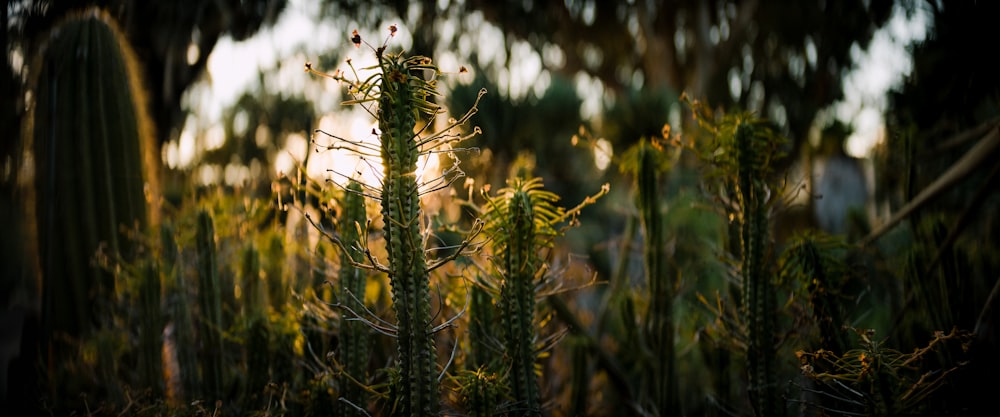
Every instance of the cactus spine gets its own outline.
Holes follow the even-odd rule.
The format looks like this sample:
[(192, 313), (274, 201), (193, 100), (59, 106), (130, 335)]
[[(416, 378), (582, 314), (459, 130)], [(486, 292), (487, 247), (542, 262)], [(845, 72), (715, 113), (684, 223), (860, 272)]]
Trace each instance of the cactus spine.
[(202, 375), (204, 390), (203, 395), (207, 396), (207, 400), (214, 401), (222, 398), (223, 390), (223, 351), (221, 309), (221, 291), (217, 264), (214, 226), (212, 218), (208, 212), (203, 210), (197, 214), (196, 244), (198, 256), (198, 266), (199, 290), (198, 295), (201, 312), (199, 323), (199, 337), (202, 349)]
[[(340, 217), (340, 235), (343, 242), (348, 242), (347, 251), (341, 252), (341, 265), (337, 295), (337, 301), (359, 315), (364, 309), (363, 301), (365, 296), (366, 278), (364, 271), (354, 266), (354, 263), (363, 261), (360, 239), (366, 239), (359, 232), (359, 225), (366, 222), (365, 205), (362, 186), (358, 181), (350, 180), (343, 198), (343, 210)], [(360, 412), (354, 406), (365, 408), (368, 402), (366, 392), (353, 381), (363, 382), (367, 380), (368, 351), (370, 342), (369, 330), (363, 322), (353, 319), (349, 312), (345, 311), (340, 315), (339, 361), (344, 370), (340, 382), (340, 397), (348, 401), (338, 403), (339, 415), (352, 415)]]

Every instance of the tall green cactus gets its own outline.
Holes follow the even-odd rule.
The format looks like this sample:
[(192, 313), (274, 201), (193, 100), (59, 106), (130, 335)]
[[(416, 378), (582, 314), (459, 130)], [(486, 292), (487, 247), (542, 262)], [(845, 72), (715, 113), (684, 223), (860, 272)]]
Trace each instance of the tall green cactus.
[(775, 290), (770, 275), (770, 266), (765, 259), (770, 232), (768, 218), (766, 174), (768, 157), (765, 153), (768, 137), (757, 133), (757, 127), (749, 120), (736, 120), (733, 139), (733, 151), (736, 164), (738, 201), (740, 208), (741, 271), (743, 278), (743, 312), (747, 329), (748, 341), (747, 345), (749, 385), (750, 397), (757, 416), (783, 416), (785, 407), (779, 396), (775, 371)]
[[(360, 239), (367, 239), (359, 233), (359, 225), (366, 223), (365, 205), (362, 184), (352, 179), (347, 186), (342, 202), (343, 208), (339, 219), (340, 237), (344, 242), (348, 242), (347, 251), (342, 252), (337, 294), (338, 302), (357, 314), (361, 314), (366, 309), (363, 304), (366, 285), (366, 275), (363, 270), (353, 265), (363, 261), (364, 256), (360, 249), (361, 245)], [(370, 330), (363, 322), (356, 320), (345, 310), (340, 317), (339, 354), (338, 359), (344, 370), (340, 382), (340, 397), (347, 401), (338, 403), (338, 416), (361, 414), (357, 407), (365, 408), (368, 402), (366, 391), (354, 381), (363, 382), (367, 380), (370, 337)]]
[(503, 341), (510, 363), (508, 382), (514, 402), (513, 408), (520, 415), (541, 415), (541, 395), (535, 372), (536, 353), (535, 310), (536, 288), (544, 271), (541, 249), (551, 245), (556, 232), (552, 225), (561, 217), (561, 211), (553, 207), (558, 198), (555, 194), (542, 190), (541, 180), (537, 178), (526, 180), (519, 178), (509, 182), (507, 188), (500, 190), (498, 196), (490, 200), (485, 216), (487, 221), (485, 231), (494, 242), (496, 262), (501, 278), (499, 307)]
[(495, 326), (496, 310), (493, 294), (479, 283), (471, 287), (469, 314), (469, 356), (466, 361), (466, 370), (477, 372), (485, 367), (490, 367), (498, 356), (494, 341), (496, 340)]
[(636, 185), (638, 192), (637, 201), (640, 214), (640, 220), (645, 234), (644, 257), (645, 271), (650, 294), (645, 331), (652, 353), (651, 394), (661, 415), (674, 415), (677, 410), (676, 380), (673, 313), (674, 285), (665, 252), (666, 240), (662, 215), (659, 189), (661, 173), (664, 169), (664, 156), (662, 150), (655, 148), (649, 140), (642, 139), (638, 145)]
[(430, 289), (427, 262), (420, 230), (421, 212), (417, 179), (415, 174), (419, 147), (415, 145), (414, 136), (417, 115), (428, 110), (419, 106), (433, 88), (417, 71), (430, 68), (426, 58), (379, 53), (378, 59), (382, 74), (378, 113), (383, 171), (383, 187), (381, 193), (381, 202), (389, 264), (393, 305), (398, 327), (398, 357), (401, 381), (400, 415), (433, 415), (437, 413), (439, 392), (437, 376), (436, 349), (430, 329), (431, 319)]
[[(436, 78), (440, 72), (428, 57), (388, 53), (384, 44), (375, 49), (377, 62), (376, 73), (363, 81), (346, 80), (340, 71), (333, 75), (317, 72), (307, 63), (306, 71), (348, 83), (355, 98), (344, 103), (367, 105), (375, 102), (380, 142), (377, 151), (381, 159), (383, 172), (378, 186), (368, 185), (365, 190), (376, 190), (381, 206), (388, 265), (369, 265), (388, 274), (396, 322), (397, 364), (391, 389), (394, 415), (437, 415), (439, 406), (439, 388), (436, 351), (433, 334), (430, 293), (430, 271), (452, 258), (437, 259), (430, 263), (425, 248), (425, 238), (420, 231), (423, 217), (420, 201), (420, 193), (447, 187), (456, 179), (464, 175), (455, 160), (454, 167), (435, 179), (417, 178), (417, 157), (454, 153), (453, 145), (479, 133), (478, 127), (469, 135), (453, 133), (478, 111), (475, 106), (456, 120), (451, 120), (443, 130), (426, 135), (416, 131), (418, 119), (430, 126), (442, 109), (427, 99), (436, 95)], [(369, 156), (376, 151), (359, 142), (345, 141), (347, 147)], [(359, 47), (363, 42), (356, 30), (351, 40)], [(394, 35), (397, 27), (391, 25), (389, 34)], [(467, 238), (461, 248), (470, 244)]]
[(738, 251), (741, 262), (741, 311), (746, 338), (748, 387), (748, 394), (756, 416), (784, 416), (788, 411), (779, 393), (776, 371), (776, 294), (778, 287), (772, 276), (775, 272), (771, 256), (769, 213), (772, 203), (771, 194), (781, 195), (780, 187), (771, 178), (773, 161), (782, 156), (781, 148), (785, 139), (771, 131), (764, 121), (746, 113), (723, 115), (720, 120), (713, 118), (706, 105), (682, 96), (682, 100), (690, 105), (699, 124), (714, 135), (714, 139), (700, 155), (715, 167), (709, 178), (720, 180), (719, 191), (724, 195), (734, 195), (735, 205), (726, 206), (731, 218), (738, 219)]
[(201, 312), (198, 329), (202, 352), (202, 374), (205, 399), (211, 401), (222, 399), (224, 371), (223, 355), (224, 349), (222, 337), (223, 329), (221, 307), (221, 292), (217, 260), (214, 226), (211, 215), (203, 210), (197, 213), (196, 243), (198, 263), (198, 290), (199, 305)]
[(143, 227), (155, 219), (147, 208), (146, 192), (157, 192), (152, 122), (146, 112), (139, 70), (132, 51), (113, 18), (96, 8), (70, 15), (52, 30), (36, 65), (39, 71), (34, 82), (31, 130), (36, 173), (35, 178), (37, 231), (41, 266), (44, 275), (43, 306), (45, 333), (49, 338), (61, 334), (75, 338), (88, 335), (96, 327), (98, 310), (108, 305), (113, 289), (113, 280), (110, 273), (93, 266), (92, 259), (99, 250), (130, 260), (136, 252), (122, 228)]
[(170, 381), (172, 385), (168, 387), (171, 402), (176, 405), (185, 403), (185, 399), (193, 399), (198, 394), (197, 390), (199, 386), (198, 365), (196, 356), (194, 327), (191, 312), (190, 296), (187, 291), (187, 283), (184, 277), (183, 268), (179, 261), (179, 254), (178, 247), (174, 238), (174, 230), (171, 224), (164, 222), (160, 227), (161, 247), (161, 259), (169, 290), (169, 304), (168, 308), (172, 321), (171, 331), (169, 335), (176, 358), (178, 375)]
[(141, 324), (139, 331), (139, 348), (141, 376), (141, 383), (158, 396), (163, 393), (162, 338), (164, 324), (161, 306), (161, 286), (160, 271), (156, 262), (146, 259), (141, 266), (138, 285), (139, 301), (138, 307)]
[(265, 387), (270, 380), (270, 349), (269, 342), (270, 336), (269, 321), (267, 315), (265, 296), (260, 281), (260, 256), (253, 243), (247, 243), (241, 253), (240, 279), (244, 309), (242, 314), (246, 324), (245, 330), (247, 381), (245, 394), (247, 398), (254, 398), (263, 393)]

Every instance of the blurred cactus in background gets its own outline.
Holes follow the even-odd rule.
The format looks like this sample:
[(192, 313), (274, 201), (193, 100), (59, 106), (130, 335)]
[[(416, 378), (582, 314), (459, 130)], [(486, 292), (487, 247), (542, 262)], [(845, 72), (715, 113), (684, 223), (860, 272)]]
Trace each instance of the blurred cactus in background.
[(196, 241), (198, 263), (198, 296), (200, 312), (198, 323), (198, 341), (201, 347), (201, 361), (202, 391), (200, 395), (212, 401), (223, 398), (224, 380), (224, 348), (222, 336), (224, 331), (221, 312), (221, 294), (215, 237), (214, 223), (209, 212), (203, 210), (198, 213)]
[(366, 311), (364, 303), (367, 273), (364, 269), (356, 267), (355, 264), (363, 262), (360, 240), (368, 237), (361, 234), (363, 224), (367, 222), (363, 189), (360, 183), (351, 179), (345, 189), (339, 221), (340, 238), (348, 244), (341, 254), (341, 258), (337, 296), (338, 303), (345, 307), (340, 316), (340, 329), (338, 345), (338, 360), (343, 373), (340, 382), (340, 401), (337, 406), (339, 415), (343, 416), (359, 414), (358, 408), (367, 408), (367, 393), (360, 384), (367, 384), (371, 328), (351, 314), (359, 315)]
[[(156, 220), (157, 166), (153, 141), (153, 127), (147, 114), (143, 86), (133, 53), (114, 20), (100, 9), (90, 9), (69, 16), (51, 31), (38, 62), (40, 70), (35, 81), (35, 105), (31, 115), (30, 132), (36, 164), (35, 186), (38, 245), (43, 275), (43, 331), (50, 350), (50, 378), (58, 378), (60, 358), (69, 353), (59, 346), (90, 334), (98, 327), (114, 288), (112, 275), (94, 266), (93, 259), (97, 253), (120, 254), (127, 260), (138, 255), (125, 230), (142, 230)], [(74, 389), (64, 385), (70, 395)]]

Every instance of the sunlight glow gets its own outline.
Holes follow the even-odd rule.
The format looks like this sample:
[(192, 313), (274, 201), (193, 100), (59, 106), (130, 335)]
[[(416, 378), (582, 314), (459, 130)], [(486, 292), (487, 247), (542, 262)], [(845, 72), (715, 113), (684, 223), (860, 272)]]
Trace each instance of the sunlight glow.
[(186, 57), (188, 65), (193, 65), (197, 62), (200, 57), (200, 49), (196, 43), (192, 42), (188, 47)]
[(602, 171), (606, 170), (612, 161), (613, 153), (613, 148), (611, 142), (603, 138), (598, 138), (593, 149), (595, 166)]
[(884, 135), (884, 121), (882, 115), (887, 107), (886, 92), (900, 87), (904, 79), (912, 70), (912, 60), (907, 50), (908, 46), (925, 38), (928, 30), (929, 22), (928, 11), (921, 7), (916, 7), (912, 16), (907, 18), (906, 13), (901, 6), (895, 5), (892, 18), (885, 27), (876, 32), (867, 50), (864, 51), (857, 47), (852, 48), (851, 55), (856, 64), (856, 70), (848, 74), (844, 80), (844, 100), (835, 106), (836, 118), (855, 127), (854, 132), (847, 140), (845, 148), (849, 155), (861, 158), (867, 157)]
[(193, 162), (196, 152), (194, 126), (193, 118), (189, 117), (183, 128), (178, 144), (178, 153), (177, 166), (182, 168), (187, 167)]
[(296, 166), (302, 163), (305, 157), (308, 147), (308, 140), (302, 134), (296, 133), (291, 133), (285, 139), (285, 147), (278, 154), (275, 160), (275, 169), (277, 174), (282, 174), (289, 175), (294, 171)]
[(225, 130), (221, 125), (215, 124), (206, 131), (203, 136), (205, 150), (214, 150), (222, 147), (225, 143)]

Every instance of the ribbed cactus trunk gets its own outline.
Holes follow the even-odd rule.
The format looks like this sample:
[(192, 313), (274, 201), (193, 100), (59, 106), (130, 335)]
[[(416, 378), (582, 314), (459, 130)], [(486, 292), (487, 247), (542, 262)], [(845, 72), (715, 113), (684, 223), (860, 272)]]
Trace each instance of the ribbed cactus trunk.
[(240, 268), (242, 297), (244, 301), (243, 318), (246, 322), (245, 349), (245, 358), (247, 369), (247, 379), (245, 397), (251, 399), (263, 397), (267, 383), (270, 382), (270, 348), (269, 344), (270, 336), (266, 302), (260, 278), (260, 256), (253, 243), (247, 243), (242, 251)]
[[(337, 295), (338, 301), (356, 313), (361, 315), (365, 308), (363, 302), (365, 297), (366, 277), (364, 271), (354, 266), (351, 262), (361, 262), (364, 256), (360, 249), (360, 240), (368, 237), (360, 235), (357, 225), (366, 223), (365, 205), (362, 186), (358, 181), (350, 180), (342, 201), (343, 205), (339, 223), (341, 239), (347, 243), (345, 252), (341, 254), (341, 265)], [(366, 409), (368, 401), (367, 392), (350, 379), (362, 382), (367, 381), (370, 338), (370, 329), (361, 321), (353, 320), (349, 312), (343, 311), (340, 316), (339, 359), (344, 373), (340, 380), (340, 397), (348, 402), (338, 401), (338, 416), (364, 415), (354, 406)]]
[(182, 404), (196, 396), (200, 381), (195, 346), (195, 329), (191, 313), (192, 304), (187, 290), (188, 286), (183, 273), (183, 268), (179, 261), (179, 251), (175, 240), (173, 227), (165, 222), (161, 227), (161, 259), (169, 290), (168, 300), (168, 308), (172, 323), (169, 339), (168, 360), (175, 361), (177, 375), (171, 375), (168, 388), (168, 396), (174, 406)]
[(646, 331), (651, 350), (654, 354), (649, 375), (651, 376), (651, 397), (655, 402), (660, 415), (675, 415), (678, 408), (677, 404), (674, 350), (673, 300), (675, 295), (674, 286), (665, 252), (664, 224), (659, 199), (660, 173), (654, 152), (659, 152), (644, 140), (639, 143), (637, 176), (638, 204), (641, 223), (645, 234), (644, 259), (650, 302), (647, 313)]
[(416, 169), (419, 151), (414, 132), (419, 109), (416, 105), (419, 84), (424, 82), (418, 73), (410, 73), (410, 61), (400, 56), (378, 53), (382, 72), (378, 112), (378, 124), (381, 131), (380, 152), (384, 170), (382, 179), (381, 204), (385, 231), (384, 235), (388, 256), (393, 307), (397, 322), (398, 358), (400, 377), (396, 414), (407, 416), (437, 415), (439, 388), (437, 377), (435, 344), (431, 332), (431, 307), (427, 261), (420, 229), (421, 215)]
[(765, 258), (769, 232), (766, 190), (762, 166), (767, 156), (759, 154), (761, 149), (753, 141), (766, 140), (755, 135), (753, 124), (741, 121), (735, 128), (734, 147), (737, 166), (737, 183), (740, 209), (742, 214), (740, 229), (742, 249), (743, 309), (748, 337), (748, 359), (749, 393), (757, 417), (779, 416), (784, 414), (784, 404), (780, 401), (774, 369), (775, 352), (774, 337), (775, 296)]
[(164, 321), (161, 306), (161, 286), (160, 271), (155, 262), (151, 260), (146, 260), (141, 267), (139, 279), (139, 302), (138, 307), (141, 323), (139, 334), (140, 377), (142, 386), (151, 390), (154, 395), (163, 395), (163, 367), (162, 358)]
[(493, 301), (493, 297), (486, 289), (474, 284), (471, 288), (469, 312), (470, 321), (469, 326), (469, 335), (470, 355), (467, 359), (467, 370), (476, 371), (490, 366), (498, 356), (496, 350), (492, 349), (490, 341), (496, 337), (494, 322), (496, 315), (496, 307)]
[(528, 194), (522, 190), (516, 190), (508, 201), (506, 211), (509, 238), (499, 254), (503, 271), (503, 281), (501, 286), (500, 299), (501, 318), (504, 344), (511, 363), (508, 380), (514, 402), (513, 408), (517, 415), (534, 416), (540, 415), (540, 392), (534, 369), (536, 356), (534, 343), (535, 339), (534, 317), (536, 277), (541, 266), (541, 260), (535, 246), (536, 233), (532, 202)]
[(203, 399), (212, 402), (223, 398), (223, 357), (224, 349), (222, 337), (223, 326), (221, 316), (221, 292), (216, 249), (213, 219), (207, 211), (200, 211), (197, 216), (196, 242), (198, 263), (198, 296), (201, 315), (198, 326), (201, 349), (201, 365), (203, 385)]
[[(99, 249), (131, 261), (135, 251), (121, 227), (145, 227), (150, 220), (144, 190), (156, 191), (151, 124), (145, 112), (138, 69), (126, 40), (111, 17), (95, 9), (71, 16), (59, 24), (49, 38), (38, 65), (39, 72), (35, 84), (32, 126), (34, 159), (36, 164), (35, 182), (39, 250), (43, 279), (43, 322), (47, 341), (58, 340), (60, 335), (76, 339), (90, 335), (99, 320), (100, 310), (110, 303), (114, 283), (110, 274), (94, 266), (92, 260)], [(59, 368), (59, 352), (50, 352), (56, 362), (49, 365)]]
[(504, 396), (501, 383), (496, 376), (496, 374), (488, 370), (485, 367), (475, 371), (468, 371), (464, 374), (463, 383), (459, 390), (462, 397), (462, 402), (465, 407), (465, 415), (472, 417), (492, 417), (498, 414), (497, 411), (501, 404), (501, 401)]

